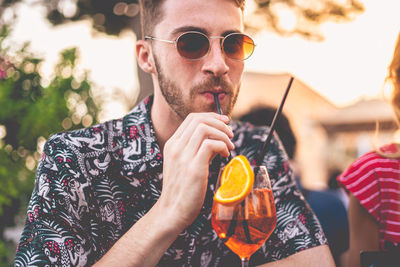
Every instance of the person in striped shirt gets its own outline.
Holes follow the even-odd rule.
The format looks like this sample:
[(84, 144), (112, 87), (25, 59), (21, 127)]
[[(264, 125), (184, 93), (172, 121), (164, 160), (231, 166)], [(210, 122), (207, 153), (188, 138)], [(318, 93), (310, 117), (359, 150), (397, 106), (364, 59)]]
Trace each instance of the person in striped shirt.
[[(397, 255), (395, 259), (390, 260), (400, 264), (400, 144), (396, 143), (392, 143), (383, 146), (362, 156), (350, 165), (351, 166), (336, 178), (342, 186), (349, 192), (349, 208), (348, 208), (350, 231), (350, 245), (347, 262), (349, 266), (360, 266), (360, 251), (388, 251), (389, 255)], [(399, 33), (392, 61), (389, 66), (387, 80), (393, 84), (392, 104), (397, 122), (400, 122), (400, 35)], [(395, 251), (395, 253), (389, 253)]]

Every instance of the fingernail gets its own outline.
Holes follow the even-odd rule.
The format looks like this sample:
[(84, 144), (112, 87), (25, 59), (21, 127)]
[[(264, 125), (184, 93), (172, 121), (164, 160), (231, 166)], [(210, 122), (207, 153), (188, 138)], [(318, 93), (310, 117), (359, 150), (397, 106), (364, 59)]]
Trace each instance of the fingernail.
[(233, 142), (232, 141), (230, 142), (232, 146), (232, 151), (235, 147), (235, 146)]
[(234, 137), (234, 134), (232, 130), (230, 129), (229, 133), (229, 137), (232, 138)]
[(229, 122), (229, 117), (225, 115), (221, 115), (221, 119), (225, 121)]

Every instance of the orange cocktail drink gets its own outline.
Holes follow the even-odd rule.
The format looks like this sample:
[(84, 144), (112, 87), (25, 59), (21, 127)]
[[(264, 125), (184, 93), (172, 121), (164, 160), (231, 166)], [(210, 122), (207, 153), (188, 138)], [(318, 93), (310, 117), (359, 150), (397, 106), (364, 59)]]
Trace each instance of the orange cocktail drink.
[[(216, 187), (217, 191), (214, 198), (212, 213), (212, 225), (219, 238), (236, 254), (242, 259), (242, 266), (247, 266), (250, 256), (261, 247), (272, 233), (276, 225), (276, 211), (271, 187), (268, 174), (265, 166), (251, 167), (248, 162), (242, 155), (235, 163), (227, 165), (225, 170), (220, 172)], [(237, 179), (237, 176), (243, 176)], [(228, 181), (230, 179), (234, 180)]]

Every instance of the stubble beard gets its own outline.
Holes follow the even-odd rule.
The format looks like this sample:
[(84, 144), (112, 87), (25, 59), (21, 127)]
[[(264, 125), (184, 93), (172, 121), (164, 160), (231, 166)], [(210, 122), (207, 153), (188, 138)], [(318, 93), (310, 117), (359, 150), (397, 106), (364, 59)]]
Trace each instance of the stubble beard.
[(160, 89), (161, 92), (165, 100), (174, 112), (183, 120), (192, 112), (207, 112), (216, 111), (216, 104), (214, 103), (210, 106), (206, 106), (200, 110), (195, 110), (191, 104), (194, 103), (195, 97), (206, 90), (208, 88), (220, 87), (226, 94), (230, 101), (227, 110), (223, 110), (224, 114), (230, 117), (234, 106), (237, 100), (239, 93), (241, 84), (239, 84), (236, 90), (226, 80), (219, 77), (212, 76), (203, 82), (190, 88), (189, 99), (186, 103), (182, 92), (176, 84), (176, 83), (169, 79), (165, 75), (155, 55), (154, 59), (156, 67), (157, 77)]

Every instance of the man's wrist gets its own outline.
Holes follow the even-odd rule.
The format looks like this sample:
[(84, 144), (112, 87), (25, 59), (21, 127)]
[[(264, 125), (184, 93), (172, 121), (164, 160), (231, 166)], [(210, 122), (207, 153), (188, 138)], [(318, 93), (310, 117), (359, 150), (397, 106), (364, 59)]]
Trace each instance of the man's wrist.
[(159, 226), (166, 235), (173, 235), (177, 236), (190, 224), (186, 218), (182, 216), (182, 212), (179, 208), (174, 205), (169, 205), (169, 203), (163, 200), (162, 195), (153, 207), (150, 212), (153, 212), (152, 216), (157, 216), (156, 222), (161, 224)]

